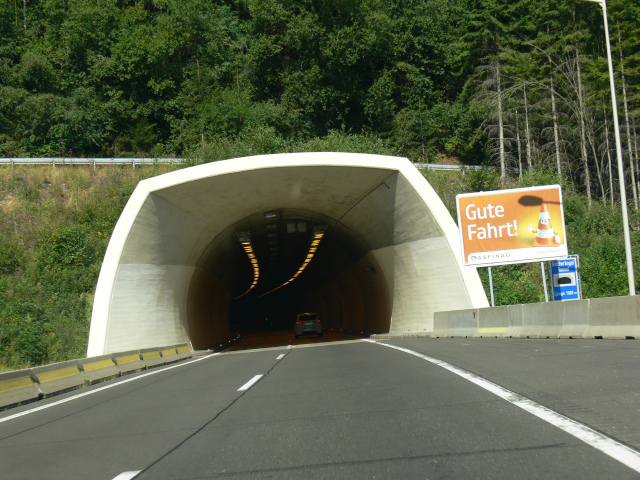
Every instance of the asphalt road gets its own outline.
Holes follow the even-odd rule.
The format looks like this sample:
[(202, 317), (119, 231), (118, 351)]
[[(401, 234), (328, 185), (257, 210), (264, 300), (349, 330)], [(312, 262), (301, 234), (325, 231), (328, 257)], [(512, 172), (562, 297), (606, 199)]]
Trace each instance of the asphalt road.
[[(134, 376), (0, 413), (0, 479), (114, 479), (313, 478), (526, 479), (640, 478), (639, 473), (567, 432), (439, 365), (402, 351), (368, 342), (357, 340), (223, 353)], [(383, 341), (443, 360), (560, 411), (637, 448), (638, 416), (638, 348), (634, 342), (462, 339), (405, 339)]]

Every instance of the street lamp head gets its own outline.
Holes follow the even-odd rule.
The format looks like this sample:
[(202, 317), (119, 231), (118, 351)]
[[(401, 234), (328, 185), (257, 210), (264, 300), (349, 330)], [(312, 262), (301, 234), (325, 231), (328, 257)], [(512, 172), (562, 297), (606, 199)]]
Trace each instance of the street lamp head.
[(604, 7), (606, 0), (585, 0), (585, 1), (599, 4), (599, 5)]

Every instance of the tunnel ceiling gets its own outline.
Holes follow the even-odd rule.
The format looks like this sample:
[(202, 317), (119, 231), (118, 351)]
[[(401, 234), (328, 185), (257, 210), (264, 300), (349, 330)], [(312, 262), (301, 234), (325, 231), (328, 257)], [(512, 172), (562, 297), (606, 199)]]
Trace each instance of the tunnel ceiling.
[[(229, 283), (235, 296), (243, 294), (252, 279), (251, 267), (238, 239), (240, 233), (249, 233), (260, 268), (260, 278), (255, 288), (241, 299), (245, 301), (255, 299), (286, 282), (298, 270), (307, 253), (314, 227), (325, 226), (327, 230), (312, 264), (295, 282), (298, 288), (311, 281), (316, 284), (331, 280), (359, 260), (370, 250), (391, 244), (393, 237), (393, 201), (382, 201), (374, 213), (380, 219), (366, 222), (370, 225), (367, 232), (356, 232), (357, 225), (346, 225), (343, 218), (363, 199), (379, 191), (379, 195), (393, 198), (397, 172), (386, 169), (364, 169), (351, 166), (342, 167), (338, 176), (334, 167), (322, 165), (302, 169), (295, 167), (273, 169), (269, 174), (270, 182), (265, 182), (265, 172), (253, 170), (233, 173), (233, 181), (225, 182), (218, 177), (209, 177), (155, 191), (153, 195), (208, 224), (213, 237), (196, 260), (196, 266)], [(326, 193), (330, 188), (332, 193), (328, 202)], [(277, 290), (279, 296), (292, 286), (287, 286), (285, 291)]]
[(198, 261), (197, 266), (210, 273), (229, 282), (234, 292), (234, 298), (245, 292), (252, 280), (252, 267), (240, 242), (240, 236), (248, 236), (258, 261), (260, 276), (257, 286), (239, 300), (246, 301), (264, 297), (271, 292), (281, 294), (290, 289), (286, 286), (284, 291), (278, 288), (290, 279), (300, 268), (309, 252), (315, 229), (320, 229), (324, 234), (308, 267), (295, 280), (297, 288), (311, 281), (315, 286), (331, 280), (364, 257), (369, 250), (365, 241), (336, 220), (309, 210), (280, 208), (256, 214), (240, 220), (223, 231), (209, 244)]

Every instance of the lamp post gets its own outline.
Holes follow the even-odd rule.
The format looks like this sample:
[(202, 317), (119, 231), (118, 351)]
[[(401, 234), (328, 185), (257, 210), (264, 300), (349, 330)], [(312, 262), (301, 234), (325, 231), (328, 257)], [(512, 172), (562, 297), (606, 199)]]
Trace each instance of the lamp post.
[(622, 210), (624, 235), (627, 271), (630, 295), (635, 295), (635, 282), (629, 228), (626, 193), (625, 187), (622, 154), (622, 150), (618, 117), (616, 94), (613, 67), (608, 24), (606, 0), (585, 0), (587, 1), (599, 4), (603, 10), (604, 25), (608, 63), (614, 125), (618, 171), (620, 190), (620, 199)]

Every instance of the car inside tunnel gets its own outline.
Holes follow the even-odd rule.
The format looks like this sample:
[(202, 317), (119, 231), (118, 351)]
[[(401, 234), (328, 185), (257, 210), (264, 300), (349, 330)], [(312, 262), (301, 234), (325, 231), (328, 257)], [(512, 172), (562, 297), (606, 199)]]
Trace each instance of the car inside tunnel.
[[(374, 258), (367, 253), (371, 250), (364, 241), (337, 220), (311, 210), (281, 208), (255, 214), (237, 221), (212, 241), (198, 262), (199, 267), (225, 282), (230, 292), (228, 316), (230, 330), (235, 333), (257, 335), (266, 332), (288, 332), (292, 335), (296, 315), (305, 312), (318, 313), (325, 330), (360, 335), (388, 331), (391, 312), (391, 300), (383, 270)], [(206, 341), (193, 347), (207, 348)], [(205, 305), (209, 299), (201, 298)]]

